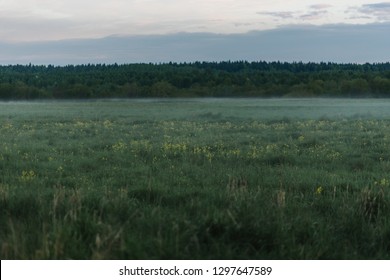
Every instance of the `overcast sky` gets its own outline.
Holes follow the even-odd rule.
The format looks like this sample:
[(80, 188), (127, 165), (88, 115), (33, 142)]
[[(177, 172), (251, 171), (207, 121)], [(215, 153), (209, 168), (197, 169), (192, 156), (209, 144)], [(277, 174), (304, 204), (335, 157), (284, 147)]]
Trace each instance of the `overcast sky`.
[[(310, 38), (302, 31), (315, 29), (317, 34), (325, 34), (330, 41), (324, 48), (331, 46), (334, 51), (335, 60), (339, 60), (350, 46), (340, 36), (347, 35), (334, 28), (348, 25), (348, 35), (352, 32), (355, 39), (361, 37), (362, 41), (371, 40), (372, 44), (387, 44), (383, 37), (390, 33), (390, 2), (362, 0), (200, 0), (33, 0), (0, 0), (0, 64), (17, 63), (48, 63), (57, 64), (85, 62), (108, 62), (129, 63), (136, 60), (147, 62), (164, 61), (171, 58), (178, 61), (195, 60), (203, 58), (212, 59), (215, 51), (208, 48), (213, 33), (217, 39), (224, 38), (237, 47), (230, 55), (223, 50), (224, 57), (215, 56), (215, 60), (228, 58), (237, 59), (240, 52), (243, 59), (261, 59), (261, 55), (254, 57), (239, 48), (240, 44), (232, 39), (245, 41), (257, 34), (259, 38), (250, 42), (258, 44), (259, 53), (268, 54), (269, 49), (262, 49), (261, 37), (267, 40), (272, 32), (273, 44), (279, 44), (289, 36), (288, 30), (295, 30), (295, 40), (296, 48), (300, 49), (298, 43), (306, 46)], [(347, 58), (358, 61), (389, 60), (386, 48), (390, 50), (390, 45), (384, 46), (375, 45), (375, 49), (359, 50), (360, 57)], [(332, 60), (332, 54), (328, 57), (324, 58), (311, 53), (309, 57), (298, 53), (290, 57), (287, 46), (274, 45), (279, 50), (280, 60)], [(196, 43), (197, 48), (191, 48), (191, 54), (181, 50), (179, 58), (174, 52), (169, 56), (170, 50), (180, 50), (180, 45), (189, 47), (189, 34), (199, 39)], [(149, 44), (159, 44), (161, 39), (168, 48), (148, 45), (148, 36), (150, 36)], [(107, 44), (107, 37), (119, 37), (123, 39)], [(380, 49), (386, 50), (381, 54), (376, 53), (374, 58), (369, 54)], [(204, 38), (199, 38), (199, 34), (207, 34), (207, 44), (203, 43)], [(92, 51), (78, 53), (78, 49), (82, 49), (81, 45)], [(150, 49), (157, 48), (156, 53), (146, 53), (143, 49)], [(277, 54), (263, 58), (278, 60)], [(213, 44), (214, 48), (223, 47), (223, 45)], [(274, 47), (265, 42), (270, 50)], [(344, 42), (340, 49), (340, 40)], [(278, 35), (285, 37), (274, 38)], [(183, 37), (184, 32), (188, 34)]]

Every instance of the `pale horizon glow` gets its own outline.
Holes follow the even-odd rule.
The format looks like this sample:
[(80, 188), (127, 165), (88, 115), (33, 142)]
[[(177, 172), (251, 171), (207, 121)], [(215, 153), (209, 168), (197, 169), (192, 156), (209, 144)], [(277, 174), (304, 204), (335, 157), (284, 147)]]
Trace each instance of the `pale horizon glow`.
[(272, 1), (258, 0), (113, 0), (109, 1), (95, 0), (1, 0), (0, 5), (0, 42), (21, 42), (44, 41), (71, 39), (83, 39), (102, 38), (114, 35), (129, 36), (133, 35), (170, 34), (183, 32), (194, 33), (204, 32), (225, 34), (244, 33), (252, 31), (276, 29), (282, 26), (298, 25), (357, 24), (366, 24), (390, 22), (390, 2), (381, 2), (377, 0), (322, 0), (308, 1), (292, 0), (286, 1), (276, 0)]
[(58, 65), (88, 63), (106, 63), (210, 61), (235, 60), (300, 61), (324, 61), (362, 63), (367, 62), (387, 62), (390, 58), (388, 50), (390, 45), (390, 1), (372, 0), (230, 0), (49, 0), (0, 0), (0, 64), (54, 64)]

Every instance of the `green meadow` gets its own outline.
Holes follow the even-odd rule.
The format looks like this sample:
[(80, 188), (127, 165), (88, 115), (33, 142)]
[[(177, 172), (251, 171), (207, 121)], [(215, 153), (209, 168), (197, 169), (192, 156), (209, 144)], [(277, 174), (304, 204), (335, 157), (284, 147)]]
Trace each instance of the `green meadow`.
[(0, 103), (0, 259), (390, 259), (390, 100), (384, 99), (136, 99), (126, 100), (11, 102)]

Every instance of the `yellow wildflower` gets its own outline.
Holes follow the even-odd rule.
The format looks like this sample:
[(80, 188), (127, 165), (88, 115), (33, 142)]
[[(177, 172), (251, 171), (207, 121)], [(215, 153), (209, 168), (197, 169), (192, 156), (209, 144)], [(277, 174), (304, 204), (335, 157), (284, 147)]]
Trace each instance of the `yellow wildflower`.
[(318, 195), (321, 195), (322, 194), (324, 190), (322, 186), (319, 186), (316, 190), (316, 192), (314, 192)]

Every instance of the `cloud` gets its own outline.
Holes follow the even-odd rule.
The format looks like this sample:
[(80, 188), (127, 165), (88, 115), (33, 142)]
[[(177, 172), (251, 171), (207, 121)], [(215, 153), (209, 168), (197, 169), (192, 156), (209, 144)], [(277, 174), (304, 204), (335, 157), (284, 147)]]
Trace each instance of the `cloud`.
[(316, 20), (321, 19), (324, 15), (328, 13), (327, 11), (323, 10), (316, 10), (318, 11), (313, 11), (302, 15), (301, 14), (300, 19), (305, 20)]
[(390, 19), (390, 2), (382, 2), (380, 3), (366, 4), (357, 9), (358, 12), (364, 15), (373, 17), (380, 21), (389, 21)]
[(377, 10), (378, 9), (390, 9), (390, 2), (382, 2), (380, 3), (366, 4), (362, 6), (364, 8)]
[(314, 5), (310, 5), (309, 8), (311, 9), (320, 10), (327, 9), (333, 7), (332, 5), (326, 4), (316, 4)]
[(12, 18), (5, 16), (0, 15), (0, 38), (6, 38), (6, 40), (11, 41), (18, 40), (22, 41), (35, 40), (40, 40), (45, 39), (49, 37), (53, 38), (54, 40), (63, 38), (65, 36), (72, 34), (74, 29), (76, 26), (73, 22), (66, 19), (45, 19), (45, 20), (33, 18)]
[[(347, 14), (344, 13), (348, 0), (287, 1), (229, 0), (114, 0), (110, 1), (104, 0), (30, 0), (26, 1), (0, 0), (0, 40), (21, 41), (58, 40), (76, 38), (99, 38), (113, 34), (164, 34), (182, 32), (196, 32), (205, 31), (224, 34), (231, 33), (246, 32), (250, 30), (262, 30), (274, 28), (282, 24), (297, 24), (301, 23), (322, 24), (335, 22), (364, 23), (379, 21), (384, 21), (389, 18), (388, 2), (377, 3), (357, 6)], [(361, 0), (356, 3), (367, 2), (369, 0)], [(385, 0), (370, 0), (375, 1), (387, 1)]]
[(300, 15), (299, 18), (305, 21), (314, 21), (322, 19), (324, 15), (328, 14), (328, 13), (327, 9), (333, 7), (332, 5), (326, 4), (313, 4), (315, 5), (311, 5), (307, 8), (311, 9), (306, 13)]
[(257, 12), (257, 14), (262, 15), (266, 15), (274, 17), (283, 19), (287, 19), (295, 17), (295, 12), (291, 12), (287, 11), (288, 12)]
[(155, 63), (172, 61), (177, 62), (239, 60), (257, 61), (261, 60), (272, 61), (309, 61), (318, 62), (325, 61), (353, 63), (378, 62), (388, 61), (388, 48), (390, 41), (388, 34), (390, 23), (382, 23), (380, 24), (354, 25), (337, 24), (320, 26), (306, 25), (292, 25), (265, 31), (256, 31), (239, 34), (193, 33), (177, 33), (160, 35), (111, 36), (99, 39), (68, 40), (27, 43), (0, 43), (0, 64), (29, 64), (53, 64), (57, 65), (99, 63)]
[[(0, 40), (17, 41), (46, 40), (52, 40), (78, 38), (97, 38), (114, 34), (163, 34), (184, 31), (197, 32), (203, 30), (219, 33), (245, 32), (253, 28), (262, 29), (275, 27), (275, 23), (267, 24), (260, 23), (254, 11), (256, 9), (268, 7), (273, 8), (275, 4), (254, 0), (170, 0), (114, 0), (110, 1), (104, 0), (28, 0), (24, 1), (6, 0), (0, 0), (0, 21), (7, 22), (8, 29), (0, 23)], [(69, 22), (66, 26), (55, 23), (56, 19), (60, 22)], [(221, 22), (210, 22), (213, 20), (221, 20)], [(241, 25), (236, 23), (248, 23)], [(36, 38), (34, 34), (39, 34)], [(13, 32), (9, 32), (12, 28)]]
[(316, 5), (311, 5), (306, 8), (305, 10), (295, 11), (279, 11), (273, 12), (275, 11), (265, 12), (257, 12), (257, 14), (261, 15), (265, 15), (284, 20), (289, 19), (297, 20), (298, 19), (306, 21), (314, 21), (322, 19), (324, 15), (328, 13), (327, 9), (331, 7), (332, 7), (332, 5), (326, 4), (314, 4)]

